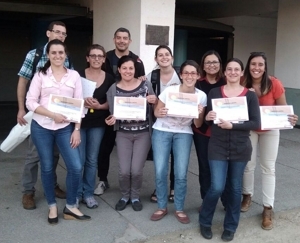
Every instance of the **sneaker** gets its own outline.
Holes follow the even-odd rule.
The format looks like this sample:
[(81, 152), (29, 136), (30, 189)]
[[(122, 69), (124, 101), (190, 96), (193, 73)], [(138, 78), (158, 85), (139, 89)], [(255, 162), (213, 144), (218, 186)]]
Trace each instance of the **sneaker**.
[(121, 211), (125, 209), (126, 207), (130, 202), (130, 200), (127, 201), (127, 203), (124, 199), (120, 199), (116, 205), (115, 208), (117, 211)]
[(93, 209), (98, 207), (98, 203), (95, 199), (94, 197), (89, 197), (82, 200), (82, 201), (88, 208)]
[(109, 188), (108, 182), (105, 183), (104, 181), (99, 181), (99, 182), (96, 187), (94, 191), (94, 195), (95, 195), (99, 196), (103, 194), (106, 189)]
[(36, 209), (36, 207), (34, 199), (34, 193), (30, 193), (32, 194), (23, 194), (22, 200), (23, 208), (27, 210), (31, 210)]
[(229, 230), (224, 230), (222, 234), (221, 239), (226, 242), (232, 241), (234, 237), (235, 232), (227, 231)]
[(212, 235), (211, 227), (208, 227), (200, 225), (200, 232), (202, 236), (206, 239), (212, 239), (213, 233)]
[(134, 211), (141, 211), (143, 208), (143, 206), (140, 200), (135, 200), (137, 201), (132, 202), (132, 207)]

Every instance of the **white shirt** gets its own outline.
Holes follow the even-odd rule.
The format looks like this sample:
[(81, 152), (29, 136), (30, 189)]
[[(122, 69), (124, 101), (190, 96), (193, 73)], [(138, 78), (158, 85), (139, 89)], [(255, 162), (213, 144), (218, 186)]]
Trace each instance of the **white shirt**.
[[(162, 131), (177, 133), (186, 133), (193, 134), (193, 132), (191, 127), (192, 121), (193, 123), (193, 118), (184, 118), (167, 116), (162, 118), (157, 118), (156, 122), (154, 123), (153, 128)], [(179, 92), (180, 85), (174, 85), (167, 87), (159, 96), (160, 101), (162, 101), (165, 105), (166, 101), (167, 93), (170, 92)], [(201, 104), (204, 108), (207, 104), (207, 98), (206, 94), (202, 91), (196, 88), (195, 87), (195, 92), (199, 97), (199, 104)]]
[[(175, 70), (174, 70), (173, 74), (170, 80), (165, 84), (164, 85), (160, 79), (160, 92), (162, 93), (165, 89), (165, 88), (170, 86), (173, 85), (181, 84), (181, 82), (178, 76), (178, 75)], [(150, 72), (147, 76), (147, 81), (148, 79), (151, 83), (151, 78), (152, 72)], [(155, 90), (154, 92), (156, 92)]]

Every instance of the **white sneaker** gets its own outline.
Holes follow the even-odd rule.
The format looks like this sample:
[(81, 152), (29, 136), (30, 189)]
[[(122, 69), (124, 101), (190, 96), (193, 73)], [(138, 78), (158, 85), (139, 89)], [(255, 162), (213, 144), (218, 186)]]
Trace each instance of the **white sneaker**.
[(106, 187), (104, 181), (100, 181), (97, 185), (94, 191), (94, 195), (97, 195), (98, 196), (103, 194), (106, 189)]

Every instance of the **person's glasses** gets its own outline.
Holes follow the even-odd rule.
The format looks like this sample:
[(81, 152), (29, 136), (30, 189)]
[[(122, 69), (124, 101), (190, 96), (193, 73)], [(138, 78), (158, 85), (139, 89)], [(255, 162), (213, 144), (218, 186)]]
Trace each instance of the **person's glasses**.
[(88, 56), (91, 57), (89, 58), (96, 59), (96, 58), (100, 59), (104, 58), (104, 55), (100, 55), (92, 54)]
[(195, 77), (199, 74), (196, 72), (189, 72), (191, 73), (187, 72), (184, 72), (183, 71), (182, 76), (188, 77), (190, 75), (193, 77)]
[(204, 65), (207, 66), (211, 66), (211, 65), (215, 66), (219, 65), (219, 62), (217, 61), (214, 61), (210, 62), (204, 62)]
[(63, 35), (61, 36), (67, 37), (67, 34), (64, 32), (62, 32), (58, 30), (51, 30), (52, 32), (58, 35)]

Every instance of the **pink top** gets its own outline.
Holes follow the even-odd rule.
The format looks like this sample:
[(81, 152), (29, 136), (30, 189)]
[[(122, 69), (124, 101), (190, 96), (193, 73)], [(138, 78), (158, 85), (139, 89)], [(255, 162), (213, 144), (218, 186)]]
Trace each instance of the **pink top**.
[[(38, 71), (34, 76), (31, 82), (26, 98), (26, 107), (31, 111), (35, 111), (37, 107), (42, 106), (47, 109), (49, 100), (50, 94), (54, 94), (74, 98), (78, 98), (82, 99), (82, 88), (80, 75), (76, 71), (68, 69), (66, 74), (63, 77), (60, 82), (57, 82), (53, 76), (51, 66), (47, 71), (46, 75)], [(33, 118), (38, 124), (44, 128), (51, 130), (57, 130), (66, 127), (70, 123), (55, 123), (53, 119), (40, 114), (34, 113)]]

